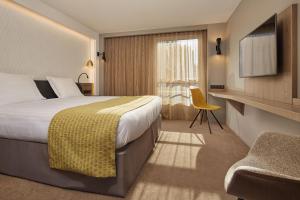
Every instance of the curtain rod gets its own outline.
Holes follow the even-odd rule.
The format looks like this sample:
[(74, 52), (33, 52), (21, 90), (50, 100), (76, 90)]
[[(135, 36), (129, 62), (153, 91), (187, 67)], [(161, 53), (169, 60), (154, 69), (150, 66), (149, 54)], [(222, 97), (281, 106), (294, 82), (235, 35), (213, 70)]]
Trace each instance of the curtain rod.
[(165, 29), (159, 29), (149, 30), (135, 31), (119, 33), (114, 33), (102, 34), (102, 35), (104, 39), (108, 38), (127, 37), (134, 36), (153, 35), (166, 34), (171, 33), (175, 33), (192, 32), (203, 31), (207, 31), (208, 28), (207, 25), (200, 25), (202, 26), (184, 27), (175, 28)]

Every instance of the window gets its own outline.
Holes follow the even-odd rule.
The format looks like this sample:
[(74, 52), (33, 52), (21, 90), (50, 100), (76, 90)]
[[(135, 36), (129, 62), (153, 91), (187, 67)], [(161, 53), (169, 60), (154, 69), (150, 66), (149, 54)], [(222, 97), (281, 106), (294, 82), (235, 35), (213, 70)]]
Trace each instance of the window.
[(157, 88), (158, 94), (162, 97), (164, 105), (168, 105), (183, 104), (189, 107), (190, 103), (190, 97), (189, 86), (199, 86), (199, 47), (198, 49), (199, 43), (198, 39), (182, 39), (178, 40), (171, 40), (159, 41), (157, 44), (157, 53), (156, 57), (157, 67)]

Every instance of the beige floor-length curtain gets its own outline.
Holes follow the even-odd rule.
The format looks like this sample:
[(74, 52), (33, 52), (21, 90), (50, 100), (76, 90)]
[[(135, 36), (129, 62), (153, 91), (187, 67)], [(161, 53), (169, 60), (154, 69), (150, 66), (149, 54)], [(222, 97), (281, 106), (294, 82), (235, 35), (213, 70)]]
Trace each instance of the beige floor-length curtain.
[(192, 86), (200, 87), (200, 88), (206, 97), (206, 84), (207, 80), (206, 65), (206, 45), (206, 31), (196, 31), (194, 32), (188, 32), (168, 34), (167, 35), (163, 34), (155, 38), (156, 47), (155, 48), (156, 53), (155, 56), (157, 71), (157, 94), (162, 97), (163, 103), (162, 114), (165, 119), (181, 119), (190, 120), (195, 116), (195, 111), (191, 105), (191, 97), (189, 87)]
[(162, 97), (163, 101), (163, 109), (162, 114), (165, 119), (192, 119), (195, 112), (190, 103), (190, 97), (189, 86), (199, 86), (206, 96), (206, 52), (207, 36), (206, 31), (190, 31), (192, 32), (168, 33), (147, 35), (105, 38), (105, 51), (107, 59), (104, 69), (104, 89), (105, 95), (123, 95), (127, 96), (134, 95), (158, 95)]
[(105, 46), (106, 60), (104, 68), (104, 94), (112, 96), (153, 95), (155, 94), (154, 55), (154, 35), (144, 35), (142, 36), (131, 36), (125, 37), (105, 38)]

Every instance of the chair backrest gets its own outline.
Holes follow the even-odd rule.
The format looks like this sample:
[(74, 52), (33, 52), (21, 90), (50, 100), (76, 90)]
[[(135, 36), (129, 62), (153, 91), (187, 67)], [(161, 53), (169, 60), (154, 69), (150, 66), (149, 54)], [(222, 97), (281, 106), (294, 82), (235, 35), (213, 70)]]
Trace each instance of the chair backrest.
[(207, 104), (203, 95), (200, 89), (201, 88), (190, 88), (190, 89), (192, 96), (192, 101), (193, 105), (198, 107), (203, 106), (205, 106)]

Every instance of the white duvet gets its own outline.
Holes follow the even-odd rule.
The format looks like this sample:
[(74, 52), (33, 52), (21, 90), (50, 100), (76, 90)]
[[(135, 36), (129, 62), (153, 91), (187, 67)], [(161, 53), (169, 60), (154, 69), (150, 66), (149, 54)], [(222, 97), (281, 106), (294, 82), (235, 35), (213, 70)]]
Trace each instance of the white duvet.
[[(51, 121), (55, 114), (64, 109), (100, 101), (104, 101), (109, 99), (118, 98), (116, 97), (109, 97), (97, 96), (89, 97), (84, 96), (80, 97), (73, 97), (61, 99), (60, 98), (54, 99), (33, 101), (0, 106), (0, 137), (4, 138), (28, 141), (47, 143), (48, 139), (48, 128)], [(159, 115), (161, 110), (161, 98), (157, 97), (155, 99), (143, 106), (124, 114), (121, 118), (118, 126), (116, 142), (116, 147), (120, 148), (141, 136), (150, 126)]]

